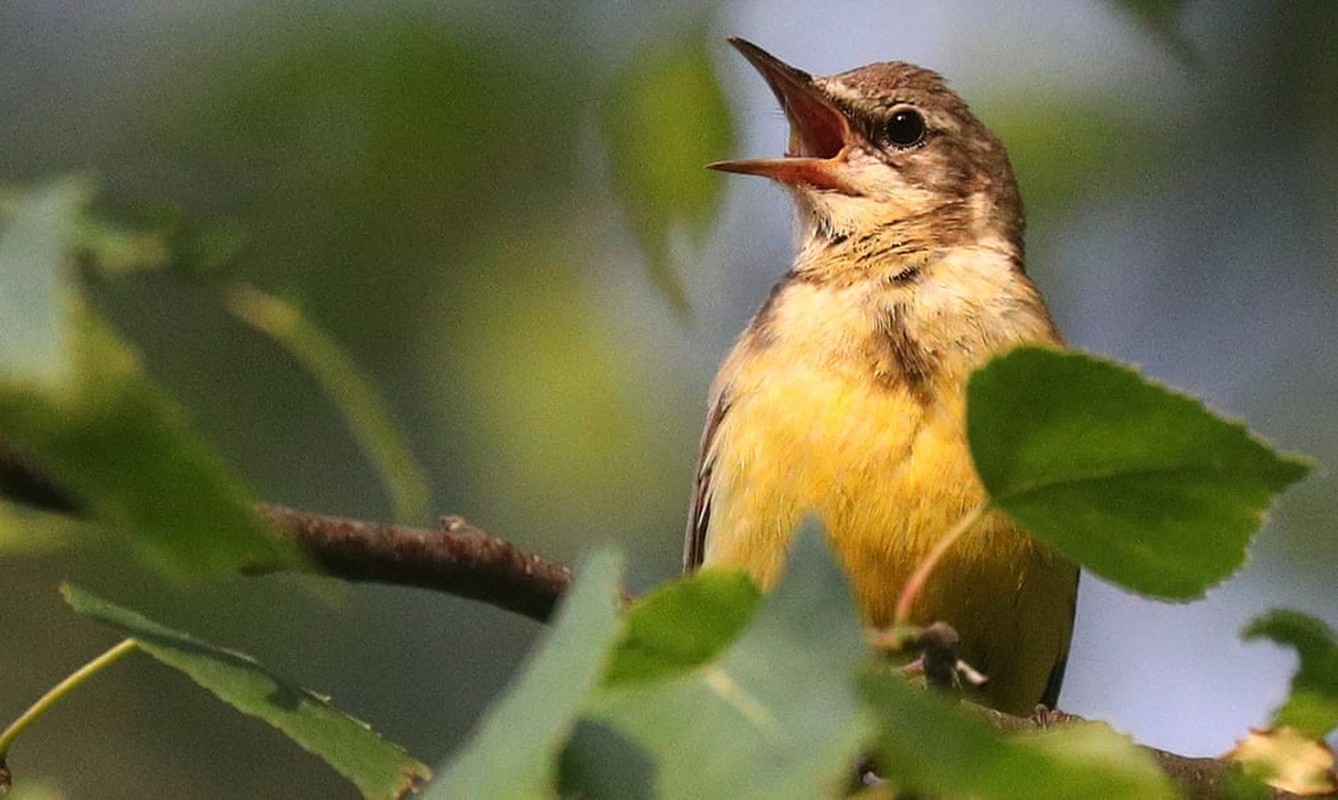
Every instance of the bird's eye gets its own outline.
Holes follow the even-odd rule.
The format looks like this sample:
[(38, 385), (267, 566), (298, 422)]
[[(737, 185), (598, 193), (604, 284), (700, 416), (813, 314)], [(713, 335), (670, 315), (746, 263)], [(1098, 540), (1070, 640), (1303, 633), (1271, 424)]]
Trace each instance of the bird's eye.
[(893, 112), (886, 123), (885, 134), (887, 140), (892, 144), (899, 147), (912, 147), (923, 141), (926, 131), (926, 125), (923, 116), (916, 110), (912, 108), (902, 108)]

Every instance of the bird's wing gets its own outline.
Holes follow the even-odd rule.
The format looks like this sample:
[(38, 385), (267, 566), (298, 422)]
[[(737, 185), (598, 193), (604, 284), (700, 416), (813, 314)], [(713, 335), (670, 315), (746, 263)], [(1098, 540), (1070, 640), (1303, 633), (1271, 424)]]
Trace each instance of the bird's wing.
[(711, 480), (715, 457), (714, 452), (714, 441), (721, 423), (729, 410), (728, 392), (722, 390), (716, 393), (701, 439), (690, 512), (688, 519), (684, 545), (684, 572), (691, 572), (701, 565), (704, 559), (707, 533), (710, 517)]
[(1057, 708), (1058, 697), (1063, 683), (1070, 652), (1070, 639), (1076, 610), (1077, 590), (1080, 579), (1081, 573), (1075, 569), (1073, 588), (1069, 605), (1066, 622), (1069, 627), (1070, 635), (1065, 637), (1063, 646), (1057, 657), (1049, 676), (1040, 702), (1049, 709)]

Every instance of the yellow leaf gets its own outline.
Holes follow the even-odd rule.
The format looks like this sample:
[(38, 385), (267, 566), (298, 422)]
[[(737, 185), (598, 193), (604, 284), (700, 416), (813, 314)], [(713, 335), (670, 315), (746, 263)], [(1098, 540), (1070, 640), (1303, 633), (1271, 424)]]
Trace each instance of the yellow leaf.
[(1303, 796), (1326, 796), (1338, 791), (1338, 776), (1335, 772), (1335, 754), (1324, 741), (1311, 738), (1291, 727), (1284, 726), (1261, 729), (1252, 729), (1248, 737), (1240, 741), (1225, 757), (1242, 764), (1246, 772), (1262, 779), (1271, 787)]

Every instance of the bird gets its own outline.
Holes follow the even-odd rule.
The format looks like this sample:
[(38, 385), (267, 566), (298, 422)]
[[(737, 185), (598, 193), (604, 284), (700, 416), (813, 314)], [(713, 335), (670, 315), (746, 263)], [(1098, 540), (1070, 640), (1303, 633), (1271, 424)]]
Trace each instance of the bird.
[[(798, 210), (798, 245), (792, 266), (775, 285), (729, 353), (712, 384), (684, 546), (684, 570), (719, 564), (744, 570), (765, 589), (783, 572), (789, 540), (810, 513), (819, 517), (849, 578), (864, 623), (877, 629), (895, 622), (898, 597), (914, 569), (950, 530), (987, 499), (970, 454), (966, 428), (966, 383), (973, 370), (1016, 345), (1065, 346), (1038, 288), (1024, 271), (1024, 213), (1012, 167), (1002, 143), (935, 72), (903, 62), (879, 62), (830, 76), (812, 76), (737, 36), (729, 41), (765, 79), (789, 121), (789, 146), (782, 157), (730, 160), (707, 165), (716, 170), (769, 178), (789, 191)], [(916, 624), (948, 623), (960, 634), (960, 656), (989, 679), (972, 698), (1006, 713), (1032, 714), (1039, 704), (1055, 708), (1070, 649), (1079, 574), (1077, 566), (996, 511), (988, 510), (946, 551), (909, 608)]]

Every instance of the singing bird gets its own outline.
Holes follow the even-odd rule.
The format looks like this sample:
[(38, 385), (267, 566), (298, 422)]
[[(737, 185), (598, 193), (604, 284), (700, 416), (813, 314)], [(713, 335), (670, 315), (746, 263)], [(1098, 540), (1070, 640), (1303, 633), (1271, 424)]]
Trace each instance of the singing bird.
[[(1023, 269), (1023, 209), (1009, 160), (1000, 142), (934, 72), (901, 62), (876, 63), (829, 77), (810, 76), (742, 39), (729, 40), (765, 78), (790, 122), (789, 147), (784, 157), (727, 161), (709, 165), (718, 170), (768, 177), (789, 189), (798, 207), (800, 239), (796, 258), (740, 337), (714, 380), (685, 543), (685, 569), (717, 563), (745, 568), (764, 588), (778, 579), (792, 534), (810, 512), (820, 517), (847, 572), (866, 624), (888, 626), (906, 579), (939, 539), (986, 498), (969, 453), (965, 424), (965, 386), (969, 373), (995, 355), (1021, 344), (1063, 345), (1042, 297)], [(913, 622), (946, 621), (959, 631), (962, 657), (990, 678), (978, 700), (1005, 712), (1030, 714), (1038, 703), (1055, 706), (1073, 630), (1078, 568), (996, 512), (989, 512), (947, 551), (912, 605)]]

